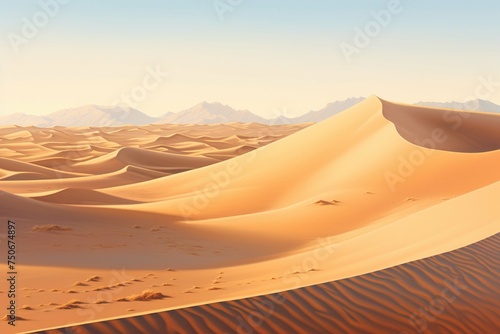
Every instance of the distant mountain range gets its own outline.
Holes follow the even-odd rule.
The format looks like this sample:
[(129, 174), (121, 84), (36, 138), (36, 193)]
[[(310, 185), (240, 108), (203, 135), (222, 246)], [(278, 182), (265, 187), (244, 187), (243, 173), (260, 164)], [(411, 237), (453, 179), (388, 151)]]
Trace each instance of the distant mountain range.
[(93, 126), (97, 127), (112, 126), (118, 126), (127, 124), (142, 125), (156, 122), (157, 118), (151, 117), (139, 111), (132, 108), (119, 106), (109, 107), (93, 105), (88, 105), (76, 108), (60, 110), (49, 114), (45, 116), (37, 116), (20, 113), (13, 114), (2, 117), (0, 115), (0, 124), (7, 125), (29, 126), (31, 125), (39, 127), (65, 126), (67, 127), (72, 126), (76, 127), (81, 126)]
[[(322, 121), (349, 108), (362, 101), (364, 97), (359, 97), (330, 103), (323, 109), (309, 112), (301, 116), (290, 118), (282, 116), (272, 119), (266, 119), (246, 110), (237, 110), (229, 106), (218, 103), (203, 102), (180, 112), (170, 112), (158, 117), (151, 117), (138, 110), (129, 107), (117, 106), (108, 107), (104, 106), (90, 105), (57, 111), (44, 116), (38, 116), (20, 113), (0, 116), (0, 125), (9, 125), (47, 127), (58, 126), (91, 126), (95, 127), (132, 125), (161, 124), (165, 123), (176, 124), (211, 124), (237, 122), (244, 123), (256, 123), (276, 125), (283, 124), (294, 124), (316, 122)], [(500, 113), (500, 106), (489, 101), (477, 99), (463, 103), (457, 102), (419, 102), (415, 105), (464, 110), (474, 110), (486, 112), (495, 112)]]
[(500, 105), (498, 105), (489, 101), (478, 99), (472, 100), (464, 103), (456, 102), (447, 102), (443, 103), (437, 102), (422, 102), (416, 103), (417, 105), (424, 106), (432, 107), (453, 109), (462, 110), (471, 110), (487, 112), (493, 112), (500, 113)]

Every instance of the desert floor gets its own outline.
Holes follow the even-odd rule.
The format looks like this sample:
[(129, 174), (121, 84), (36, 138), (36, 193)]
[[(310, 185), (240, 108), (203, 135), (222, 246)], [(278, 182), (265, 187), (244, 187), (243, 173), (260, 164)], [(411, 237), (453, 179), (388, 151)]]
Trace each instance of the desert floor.
[[(396, 104), (373, 97), (319, 124), (268, 126), (253, 124), (231, 124), (208, 126), (153, 125), (144, 127), (49, 129), (6, 127), (0, 128), (0, 218), (6, 223), (9, 219), (16, 222), (19, 318), (14, 329), (1, 322), (1, 333), (16, 333), (126, 317), (269, 294), (356, 277), (466, 247), (500, 233), (500, 209), (495, 201), (500, 193), (500, 115), (472, 112), (460, 112)], [(301, 303), (299, 293), (294, 303), (308, 305), (311, 301), (326, 318), (335, 316), (324, 302), (306, 297)], [(435, 292), (420, 292), (417, 284), (413, 294), (420, 300), (407, 309), (394, 309), (404, 318), (411, 308)], [(428, 263), (423, 276), (438, 281), (454, 278), (453, 271), (432, 275)], [(498, 261), (484, 261), (488, 276), (498, 270)], [(202, 312), (185, 328), (194, 328), (204, 319)], [(6, 303), (7, 284), (2, 280), (0, 298)], [(2, 232), (2, 252), (6, 255), (6, 226)], [(118, 332), (101, 323), (100, 332)], [(487, 241), (498, 246), (498, 237)], [(293, 317), (284, 314), (280, 321)], [(484, 274), (471, 268), (470, 273)]]

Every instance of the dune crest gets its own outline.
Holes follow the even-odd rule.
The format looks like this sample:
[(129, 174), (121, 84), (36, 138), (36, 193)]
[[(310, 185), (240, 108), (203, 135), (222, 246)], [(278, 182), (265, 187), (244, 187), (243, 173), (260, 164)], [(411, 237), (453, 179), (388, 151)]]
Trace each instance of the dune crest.
[(454, 152), (473, 153), (486, 152), (500, 149), (500, 118), (497, 114), (451, 110), (443, 110), (406, 105), (396, 104), (381, 100), (383, 107), (383, 115), (395, 125), (399, 134), (404, 138), (412, 143), (423, 147)]

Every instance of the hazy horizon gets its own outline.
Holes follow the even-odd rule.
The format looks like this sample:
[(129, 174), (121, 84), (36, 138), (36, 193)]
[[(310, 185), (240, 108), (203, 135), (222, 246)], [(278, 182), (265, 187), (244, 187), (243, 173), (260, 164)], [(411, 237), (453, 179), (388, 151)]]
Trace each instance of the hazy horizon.
[[(233, 6), (220, 7), (220, 1), (192, 1), (188, 3), (179, 0), (139, 2), (121, 1), (33, 0), (21, 2), (1, 2), (0, 7), (0, 32), (2, 36), (0, 51), (0, 113), (4, 115), (19, 112), (36, 115), (44, 115), (58, 110), (87, 104), (110, 105), (135, 91), (140, 98), (132, 100), (132, 107), (152, 116), (186, 109), (202, 101), (219, 101), (236, 109), (247, 110), (266, 118), (277, 117), (285, 110), (288, 116), (298, 116), (312, 110), (322, 109), (327, 103), (352, 97), (376, 95), (388, 100), (409, 103), (421, 101), (464, 101), (477, 97), (500, 104), (499, 82), (500, 74), (496, 72), (500, 46), (494, 43), (500, 22), (496, 19), (500, 4), (492, 1), (477, 3), (444, 1), (437, 3), (409, 1), (365, 1), (364, 5), (345, 1), (312, 4), (304, 0), (287, 1), (233, 1)], [(365, 39), (358, 37), (359, 29), (365, 32)], [(475, 96), (481, 84), (481, 96)]]
[[(148, 116), (155, 118), (161, 118), (170, 113), (179, 113), (193, 108), (203, 103), (212, 104), (219, 104), (233, 109), (239, 111), (248, 111), (255, 115), (260, 116), (266, 119), (271, 120), (284, 116), (290, 118), (300, 117), (310, 113), (320, 111), (328, 107), (329, 105), (340, 102), (340, 103), (345, 102), (350, 99), (365, 99), (369, 97), (360, 96), (358, 97), (354, 96), (341, 100), (331, 101), (319, 109), (314, 110), (312, 109), (299, 114), (295, 114), (291, 115), (287, 110), (276, 110), (282, 114), (276, 114), (272, 117), (262, 116), (246, 108), (239, 109), (220, 101), (202, 101), (193, 104), (189, 107), (178, 110), (171, 110), (159, 115), (153, 115), (139, 108), (126, 105), (103, 105), (92, 103), (76, 106), (71, 106), (57, 110), (52, 111), (45, 114), (41, 114), (25, 112), (16, 112), (21, 114), (33, 116), (47, 116), (54, 113), (66, 110), (72, 110), (85, 107), (109, 108), (119, 108), (123, 107), (125, 108), (129, 107), (143, 113)], [(444, 104), (449, 103), (463, 103), (458, 101), (414, 101), (407, 104), (421, 105), (427, 103), (440, 103)], [(11, 113), (9, 114), (0, 114), (0, 117), (16, 114), (17, 113)], [(471, 107), (463, 110), (475, 110), (471, 104)], [(489, 100), (482, 100), (488, 102), (493, 102)], [(394, 103), (399, 101), (390, 101)], [(467, 103), (471, 101), (463, 101)]]

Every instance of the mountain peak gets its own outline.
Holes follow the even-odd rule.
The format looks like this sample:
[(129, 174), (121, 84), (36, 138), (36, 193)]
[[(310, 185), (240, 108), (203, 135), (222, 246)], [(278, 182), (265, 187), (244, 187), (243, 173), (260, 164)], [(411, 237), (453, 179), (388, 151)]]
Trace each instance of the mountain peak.
[(139, 125), (144, 125), (154, 123), (156, 119), (130, 107), (118, 106), (83, 105), (79, 107), (60, 110), (52, 113), (47, 116), (51, 121), (51, 126), (57, 125), (64, 126), (118, 126), (130, 124)]
[(201, 102), (197, 105), (203, 106), (207, 106), (217, 104), (221, 105), (219, 104), (221, 103), (216, 102), (212, 102), (212, 103), (207, 101), (203, 101)]
[(245, 123), (253, 123), (251, 122), (266, 124), (270, 121), (254, 114), (247, 110), (237, 110), (227, 105), (225, 105), (219, 102), (211, 102), (203, 101), (203, 102), (177, 113), (168, 113), (157, 123), (189, 124), (212, 124), (236, 122)]

